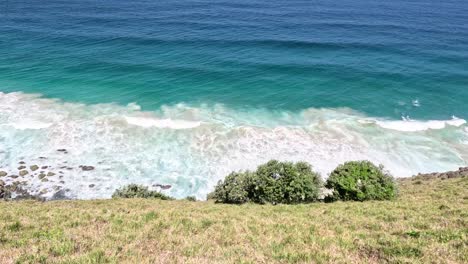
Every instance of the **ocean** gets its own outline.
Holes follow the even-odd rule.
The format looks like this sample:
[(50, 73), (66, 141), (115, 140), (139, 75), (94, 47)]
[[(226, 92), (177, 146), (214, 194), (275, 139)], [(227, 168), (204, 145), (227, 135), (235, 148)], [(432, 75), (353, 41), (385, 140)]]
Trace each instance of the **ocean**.
[[(43, 166), (57, 174), (45, 181), (32, 172), (18, 179), (5, 177), (5, 181), (22, 180), (29, 191), (51, 196), (54, 190), (66, 190), (67, 197), (80, 199), (109, 198), (116, 188), (129, 183), (172, 185), (165, 193), (178, 198), (193, 194), (202, 200), (214, 185), (231, 171), (251, 169), (271, 159), (309, 162), (325, 177), (337, 165), (348, 160), (366, 159), (385, 166), (395, 177), (410, 176), (419, 172), (445, 171), (468, 165), (468, 4), (465, 0), (436, 1), (426, 0), (346, 0), (342, 1), (246, 0), (228, 1), (224, 0), (136, 1), (110, 0), (95, 1), (83, 0), (0, 0), (0, 169), (16, 174), (19, 162)], [(79, 167), (86, 165), (96, 169), (84, 171)]]

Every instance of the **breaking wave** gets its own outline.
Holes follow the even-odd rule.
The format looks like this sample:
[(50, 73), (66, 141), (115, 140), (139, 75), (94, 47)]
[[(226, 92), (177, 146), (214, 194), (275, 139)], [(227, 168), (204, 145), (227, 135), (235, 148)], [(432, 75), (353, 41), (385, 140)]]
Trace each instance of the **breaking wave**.
[[(468, 129), (465, 120), (455, 117), (445, 120), (418, 121), (409, 119), (391, 120), (367, 116), (348, 108), (330, 109), (306, 109), (297, 112), (279, 111), (263, 109), (233, 109), (220, 105), (203, 105), (193, 106), (182, 104), (161, 107), (158, 111), (144, 112), (136, 103), (125, 106), (110, 104), (87, 105), (43, 98), (38, 95), (19, 93), (0, 93), (0, 168), (11, 171), (17, 169), (19, 160), (30, 164), (68, 167), (60, 181), (52, 178), (47, 183), (31, 176), (26, 178), (30, 191), (37, 192), (59, 185), (68, 191), (69, 197), (83, 199), (109, 197), (116, 188), (129, 183), (137, 183), (149, 185), (164, 184), (173, 187), (163, 191), (178, 198), (193, 194), (202, 199), (212, 190), (217, 181), (233, 170), (254, 169), (257, 165), (272, 159), (310, 162), (324, 177), (338, 164), (348, 160), (367, 159), (384, 165), (397, 177), (408, 176), (421, 172), (444, 171), (468, 165)], [(91, 165), (96, 168), (90, 172), (77, 169), (81, 165)], [(67, 149), (66, 154), (56, 149)]]

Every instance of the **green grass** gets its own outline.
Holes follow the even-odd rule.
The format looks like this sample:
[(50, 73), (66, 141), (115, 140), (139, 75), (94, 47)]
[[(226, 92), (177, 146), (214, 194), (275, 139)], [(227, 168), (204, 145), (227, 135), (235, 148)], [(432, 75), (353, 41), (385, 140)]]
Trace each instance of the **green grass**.
[(468, 178), (442, 180), (438, 179), (424, 180), (407, 179), (399, 181), (400, 197), (393, 201), (317, 203), (304, 205), (226, 205), (209, 202), (171, 201), (136, 199), (38, 202), (34, 201), (0, 202), (0, 263), (331, 263), (468, 263)]

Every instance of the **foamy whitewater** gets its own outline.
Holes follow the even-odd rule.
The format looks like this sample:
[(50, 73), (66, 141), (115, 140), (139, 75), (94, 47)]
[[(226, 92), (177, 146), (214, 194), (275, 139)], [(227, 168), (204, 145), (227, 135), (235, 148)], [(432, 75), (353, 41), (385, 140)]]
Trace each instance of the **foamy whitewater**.
[[(51, 176), (47, 183), (29, 175), (22, 180), (27, 181), (26, 189), (34, 193), (58, 185), (68, 190), (67, 197), (82, 199), (109, 198), (116, 188), (129, 183), (137, 183), (152, 186), (156, 184), (167, 184), (173, 187), (163, 192), (178, 198), (194, 195), (203, 200), (217, 182), (233, 170), (253, 169), (258, 165), (272, 159), (309, 162), (325, 177), (337, 164), (350, 160), (367, 159), (384, 165), (396, 177), (408, 176), (421, 172), (444, 171), (468, 165), (468, 128), (465, 120), (454, 117), (446, 120), (423, 121), (409, 120), (386, 120), (367, 116), (349, 109), (306, 109), (297, 112), (277, 111), (259, 109), (237, 110), (227, 108), (222, 105), (207, 105), (191, 106), (183, 104), (162, 107), (156, 112), (143, 112), (136, 103), (123, 106), (112, 104), (87, 105), (42, 98), (38, 95), (19, 93), (0, 93), (0, 169), (15, 170), (21, 160), (29, 164), (45, 164), (57, 167), (64, 164), (75, 169), (65, 170), (61, 184)], [(76, 169), (81, 165), (88, 165), (96, 167), (91, 171)], [(68, 153), (57, 152), (57, 149), (66, 149)]]

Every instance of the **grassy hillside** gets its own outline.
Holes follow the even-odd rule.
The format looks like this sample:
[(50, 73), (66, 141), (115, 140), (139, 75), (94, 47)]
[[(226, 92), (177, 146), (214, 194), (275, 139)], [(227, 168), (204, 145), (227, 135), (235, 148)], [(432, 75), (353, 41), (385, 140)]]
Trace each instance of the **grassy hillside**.
[(0, 263), (209, 263), (383, 263), (468, 263), (468, 177), (451, 179), (409, 179), (400, 181), (400, 196), (396, 201), (376, 202), (338, 202), (330, 204), (319, 203), (304, 205), (225, 205), (208, 202), (169, 201), (134, 199), (120, 200), (70, 201), (36, 202), (32, 201), (0, 202)]

